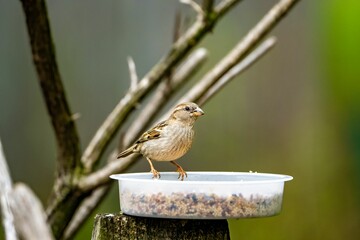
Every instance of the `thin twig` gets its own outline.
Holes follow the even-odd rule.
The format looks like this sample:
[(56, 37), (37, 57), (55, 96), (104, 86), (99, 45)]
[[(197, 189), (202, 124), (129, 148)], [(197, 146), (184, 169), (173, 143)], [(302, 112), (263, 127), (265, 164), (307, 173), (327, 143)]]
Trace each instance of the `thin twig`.
[(132, 91), (137, 88), (136, 87), (138, 83), (138, 76), (136, 71), (136, 67), (133, 59), (131, 58), (133, 57), (128, 57), (127, 59), (128, 63), (130, 79), (130, 91)]
[(197, 102), (199, 105), (203, 105), (212, 97), (217, 93), (227, 84), (237, 76), (243, 72), (251, 66), (263, 56), (270, 50), (272, 49), (276, 42), (276, 38), (274, 37), (270, 37), (270, 38), (266, 40), (239, 63), (232, 68), (225, 74), (203, 95), (202, 96)]
[(189, 5), (197, 14), (197, 18), (200, 20), (204, 18), (205, 14), (203, 10), (200, 6), (200, 5), (195, 2), (196, 1), (190, 0), (180, 0), (181, 3)]

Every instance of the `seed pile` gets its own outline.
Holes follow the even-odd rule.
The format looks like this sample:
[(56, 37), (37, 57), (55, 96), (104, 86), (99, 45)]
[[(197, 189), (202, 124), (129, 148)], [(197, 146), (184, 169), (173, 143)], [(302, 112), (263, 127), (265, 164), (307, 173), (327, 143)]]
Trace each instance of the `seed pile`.
[(174, 218), (242, 218), (266, 216), (271, 216), (280, 212), (282, 199), (282, 195), (276, 195), (268, 197), (257, 195), (253, 195), (248, 198), (244, 198), (241, 194), (234, 194), (227, 196), (220, 196), (215, 194), (197, 193), (182, 193), (176, 192), (171, 194), (155, 193), (134, 193), (127, 190), (122, 192), (121, 207), (123, 212), (131, 215)]

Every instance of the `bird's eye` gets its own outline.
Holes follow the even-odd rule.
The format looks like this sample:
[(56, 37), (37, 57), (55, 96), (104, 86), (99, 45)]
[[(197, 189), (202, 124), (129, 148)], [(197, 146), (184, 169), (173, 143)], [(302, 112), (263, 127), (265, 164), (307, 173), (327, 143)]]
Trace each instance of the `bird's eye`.
[(190, 107), (186, 106), (185, 109), (186, 111), (190, 111)]

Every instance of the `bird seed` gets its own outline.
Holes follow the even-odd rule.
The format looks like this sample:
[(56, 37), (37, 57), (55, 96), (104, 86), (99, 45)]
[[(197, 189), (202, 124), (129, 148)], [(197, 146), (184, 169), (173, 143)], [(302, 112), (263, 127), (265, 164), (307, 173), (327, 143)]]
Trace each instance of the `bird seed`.
[(252, 195), (247, 198), (243, 197), (240, 193), (224, 196), (211, 193), (187, 193), (175, 192), (170, 194), (156, 193), (135, 193), (125, 189), (121, 194), (121, 209), (126, 214), (138, 216), (160, 217), (167, 218), (185, 218), (204, 219), (245, 218), (270, 216), (278, 214), (281, 210), (282, 194), (277, 194), (270, 196)]

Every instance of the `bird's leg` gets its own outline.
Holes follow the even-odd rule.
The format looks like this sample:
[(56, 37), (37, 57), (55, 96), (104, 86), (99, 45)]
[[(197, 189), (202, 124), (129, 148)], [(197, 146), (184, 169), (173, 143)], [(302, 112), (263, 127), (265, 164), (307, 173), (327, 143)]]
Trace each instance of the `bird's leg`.
[(178, 180), (179, 178), (182, 182), (185, 176), (186, 177), (187, 177), (187, 173), (185, 172), (181, 166), (174, 161), (170, 161), (170, 163), (171, 163), (177, 167), (177, 172), (179, 172), (179, 175)]
[(152, 163), (150, 159), (148, 158), (146, 158), (150, 165), (151, 170), (149, 171), (153, 174), (153, 178), (159, 179), (160, 177), (160, 173), (154, 168)]

